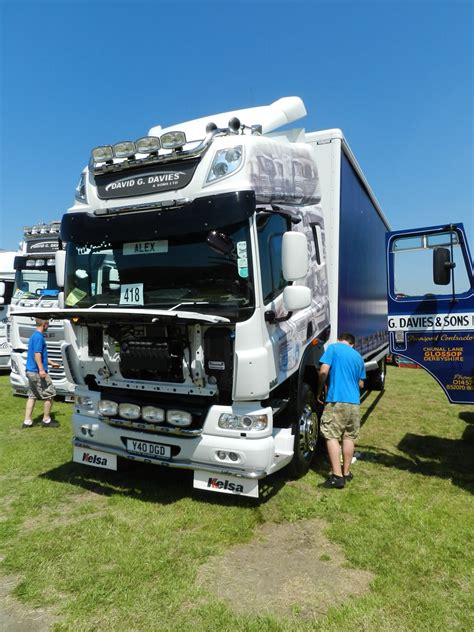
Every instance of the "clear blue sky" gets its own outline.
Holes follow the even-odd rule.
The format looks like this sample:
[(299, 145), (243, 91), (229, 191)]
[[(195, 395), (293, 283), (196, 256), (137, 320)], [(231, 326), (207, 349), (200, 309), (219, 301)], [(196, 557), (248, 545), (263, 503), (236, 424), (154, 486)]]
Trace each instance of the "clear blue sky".
[(1, 0), (1, 147), (0, 248), (16, 249), (24, 225), (60, 218), (73, 199), (75, 184), (94, 146), (144, 136), (152, 125), (167, 125), (221, 111), (266, 104), (283, 96), (297, 95), (303, 98), (309, 115), (301, 123), (308, 131), (336, 127), (342, 128), (385, 213), (394, 228), (463, 220), (474, 247), (473, 170), (473, 5), (470, 0), (372, 1), (217, 1), (173, 2), (113, 1), (29, 2)]

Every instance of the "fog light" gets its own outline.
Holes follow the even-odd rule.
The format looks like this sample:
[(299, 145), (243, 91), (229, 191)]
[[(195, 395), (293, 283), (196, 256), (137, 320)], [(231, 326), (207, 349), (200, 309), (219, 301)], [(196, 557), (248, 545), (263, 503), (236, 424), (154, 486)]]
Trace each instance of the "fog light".
[(135, 142), (136, 148), (138, 153), (146, 154), (156, 152), (159, 150), (161, 145), (160, 140), (158, 137), (149, 136), (141, 138)]
[(237, 453), (233, 452), (229, 452), (229, 458), (230, 460), (235, 462), (239, 460), (239, 455)]
[(169, 410), (167, 413), (167, 422), (173, 426), (184, 427), (191, 425), (192, 421), (192, 417), (190, 413), (184, 411), (174, 410)]
[(121, 158), (128, 158), (134, 155), (136, 151), (135, 143), (131, 141), (125, 141), (117, 143), (113, 146), (113, 152), (115, 157), (120, 159)]
[(217, 458), (221, 460), (225, 460), (226, 458), (226, 452), (221, 450), (218, 450), (216, 453)]
[(113, 151), (111, 146), (102, 146), (95, 148), (92, 152), (92, 156), (95, 163), (105, 162), (113, 160)]
[(140, 406), (128, 403), (121, 403), (118, 408), (118, 410), (120, 417), (130, 420), (135, 420), (139, 418), (141, 413)]
[(181, 147), (186, 144), (186, 136), (184, 132), (178, 131), (171, 131), (161, 136), (160, 141), (163, 149), (175, 149)]
[(76, 395), (74, 398), (75, 400), (75, 405), (79, 408), (80, 408), (91, 411), (94, 410), (94, 402), (91, 397), (87, 396)]
[(107, 416), (112, 416), (117, 414), (118, 409), (118, 405), (116, 402), (108, 400), (100, 400), (98, 404), (98, 410), (99, 414)]
[(151, 406), (146, 406), (142, 408), (142, 419), (147, 422), (152, 423), (162, 423), (165, 419), (165, 415), (162, 409)]

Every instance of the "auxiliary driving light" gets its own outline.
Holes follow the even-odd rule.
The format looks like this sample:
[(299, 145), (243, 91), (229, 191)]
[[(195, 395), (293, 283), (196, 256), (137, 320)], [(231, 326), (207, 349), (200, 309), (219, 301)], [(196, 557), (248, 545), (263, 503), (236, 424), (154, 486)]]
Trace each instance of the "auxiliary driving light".
[(112, 146), (108, 145), (106, 146), (99, 146), (92, 150), (92, 156), (95, 163), (108, 162), (113, 160), (113, 151)]
[(85, 410), (92, 411), (94, 410), (94, 402), (92, 398), (88, 396), (85, 396), (77, 395), (74, 397), (75, 401), (75, 405), (79, 408), (81, 408)]
[(141, 413), (140, 406), (128, 403), (121, 403), (118, 408), (119, 416), (125, 419), (132, 420), (139, 419)]
[(135, 143), (131, 141), (123, 141), (113, 145), (113, 152), (115, 157), (119, 159), (123, 158), (127, 158), (131, 157), (135, 155), (136, 151)]
[(46, 264), (48, 266), (55, 266), (55, 259), (53, 258), (49, 258), (51, 259), (47, 259)]
[(45, 266), (45, 260), (43, 259), (37, 259), (35, 262), (35, 267), (41, 267)]
[(143, 406), (141, 414), (143, 420), (149, 423), (162, 423), (165, 419), (165, 415), (163, 409), (157, 408), (153, 406)]
[(34, 267), (35, 265), (35, 261), (31, 259), (28, 259), (26, 262), (26, 267)]
[(168, 410), (167, 415), (167, 422), (171, 425), (181, 427), (187, 427), (191, 425), (192, 421), (192, 415), (188, 412), (176, 410)]
[(98, 410), (99, 414), (106, 416), (113, 416), (117, 414), (118, 409), (118, 405), (116, 402), (108, 400), (100, 400), (98, 404)]
[(153, 153), (158, 151), (161, 146), (160, 140), (158, 137), (148, 136), (138, 139), (140, 140), (135, 141), (136, 148), (138, 153), (145, 154)]
[(178, 131), (173, 131), (163, 134), (160, 139), (162, 148), (165, 149), (174, 149), (179, 148), (186, 144), (186, 136), (184, 132)]

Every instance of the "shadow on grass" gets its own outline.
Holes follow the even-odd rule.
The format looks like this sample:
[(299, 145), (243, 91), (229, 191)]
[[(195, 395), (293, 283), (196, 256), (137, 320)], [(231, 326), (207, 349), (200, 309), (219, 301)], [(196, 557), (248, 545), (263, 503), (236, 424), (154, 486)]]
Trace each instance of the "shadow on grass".
[(386, 467), (391, 467), (427, 476), (434, 476), (449, 480), (455, 485), (469, 492), (474, 495), (474, 477), (472, 465), (474, 461), (474, 427), (468, 426), (460, 439), (455, 439), (407, 433), (399, 443), (397, 447), (405, 456), (388, 452), (376, 447), (366, 445), (362, 446), (361, 460), (367, 460)]
[(157, 504), (171, 504), (184, 498), (192, 498), (210, 504), (252, 507), (265, 502), (274, 495), (284, 486), (286, 478), (278, 473), (260, 481), (260, 497), (256, 498), (198, 490), (193, 488), (193, 472), (185, 470), (148, 465), (144, 463), (119, 459), (117, 471), (93, 468), (72, 462), (66, 463), (41, 475), (41, 477), (55, 482), (74, 485), (93, 493), (105, 496), (121, 495)]

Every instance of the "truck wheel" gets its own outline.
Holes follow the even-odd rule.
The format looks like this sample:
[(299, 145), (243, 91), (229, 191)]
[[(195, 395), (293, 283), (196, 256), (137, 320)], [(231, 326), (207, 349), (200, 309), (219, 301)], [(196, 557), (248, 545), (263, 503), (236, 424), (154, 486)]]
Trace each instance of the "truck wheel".
[(319, 421), (316, 412), (316, 400), (313, 392), (307, 383), (302, 383), (296, 407), (291, 406), (291, 412), (297, 420), (293, 422), (294, 442), (294, 453), (293, 458), (289, 465), (290, 474), (295, 478), (299, 478), (307, 473), (309, 469), (315, 453), (319, 430)]
[(371, 371), (368, 375), (367, 384), (367, 388), (370, 390), (379, 391), (383, 391), (385, 386), (386, 366), (386, 357), (379, 361), (378, 367), (375, 371)]

